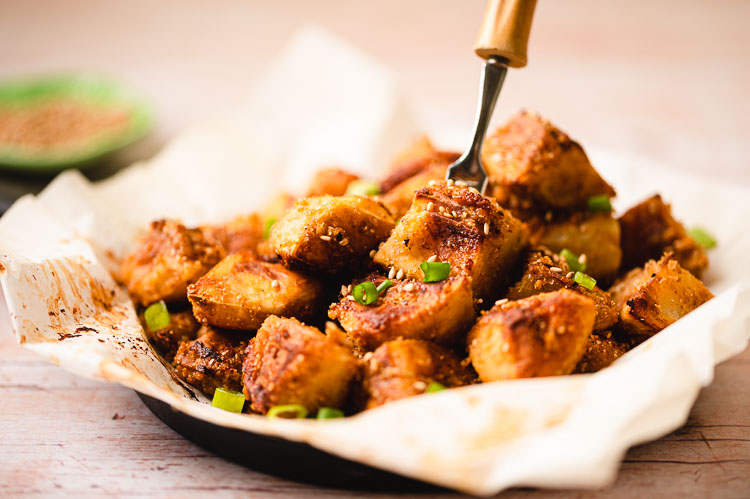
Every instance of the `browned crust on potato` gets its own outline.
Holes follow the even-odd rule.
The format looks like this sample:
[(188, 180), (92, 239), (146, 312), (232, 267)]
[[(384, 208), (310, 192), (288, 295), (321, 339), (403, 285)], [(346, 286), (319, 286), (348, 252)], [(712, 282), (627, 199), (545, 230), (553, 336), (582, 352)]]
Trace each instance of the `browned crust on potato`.
[(264, 320), (270, 315), (293, 316), (305, 320), (312, 318), (322, 305), (322, 284), (316, 279), (288, 269), (279, 264), (270, 263), (257, 260), (252, 252), (245, 251), (229, 255), (195, 283), (188, 287), (188, 297), (192, 305), (195, 316), (200, 322), (227, 329), (254, 330), (260, 327)]
[(595, 316), (595, 308), (592, 300), (566, 289), (540, 294), (519, 300), (496, 305), (474, 325), (468, 336), (469, 353), (473, 365), (481, 380), (485, 382), (509, 379), (570, 374), (584, 353), (587, 339), (592, 332)]
[(349, 390), (350, 384), (359, 373), (360, 363), (348, 348), (338, 343), (336, 339), (325, 335), (315, 328), (307, 326), (295, 319), (272, 316), (267, 319), (249, 344), (243, 368), (244, 392), (251, 401), (252, 409), (264, 415), (272, 406), (287, 404), (301, 404), (311, 412), (323, 407), (342, 407)]
[(464, 275), (472, 278), (472, 288), (475, 299), (490, 300), (502, 293), (509, 279), (509, 274), (519, 255), (527, 245), (527, 234), (521, 222), (499, 206), (496, 201), (486, 197), (471, 189), (442, 182), (420, 189), (416, 194), (411, 208), (401, 219), (388, 240), (380, 248), (373, 259), (377, 264), (402, 270), (408, 277), (421, 280), (423, 275), (419, 265), (434, 255), (438, 261), (451, 263), (451, 275)]
[(672, 253), (666, 253), (659, 261), (649, 260), (643, 268), (635, 268), (609, 290), (620, 312), (620, 327), (636, 341), (641, 341), (655, 334), (712, 298), (712, 294), (704, 284), (691, 273), (681, 267)]
[[(590, 290), (580, 285), (567, 276), (570, 270), (566, 261), (560, 257), (555, 262), (551, 257), (535, 251), (528, 257), (523, 276), (508, 292), (507, 298), (511, 300), (517, 300), (541, 293), (551, 292), (560, 289), (569, 289), (591, 299), (594, 303), (596, 310), (596, 316), (594, 328), (596, 331), (611, 328), (619, 319), (618, 310), (610, 295), (597, 286)], [(553, 271), (552, 268), (559, 268), (561, 271)]]
[(593, 334), (589, 336), (583, 356), (576, 366), (573, 372), (574, 374), (587, 373), (594, 373), (609, 366), (616, 360), (628, 351), (628, 346), (618, 342), (611, 338), (611, 332), (608, 338), (606, 335)]
[(622, 267), (628, 269), (643, 265), (648, 259), (658, 259), (666, 252), (672, 252), (681, 266), (699, 278), (708, 265), (708, 258), (702, 247), (688, 234), (683, 225), (672, 216), (670, 205), (663, 202), (661, 196), (657, 194), (632, 207), (619, 218), (622, 234), (621, 242), (623, 254)]
[(242, 387), (241, 379), (242, 365), (245, 350), (248, 344), (247, 335), (236, 332), (228, 332), (207, 326), (203, 326), (198, 332), (198, 336), (195, 340), (181, 343), (174, 360), (174, 371), (178, 377), (199, 388), (208, 395), (212, 396), (218, 387), (234, 391), (240, 391)]
[[(414, 280), (400, 280), (381, 294), (376, 302), (370, 305), (360, 305), (350, 295), (331, 305), (328, 316), (332, 319), (337, 319), (353, 341), (360, 349), (368, 351), (376, 348), (383, 343), (400, 338), (406, 338), (428, 340), (447, 345), (455, 344), (460, 341), (472, 322), (475, 315), (470, 284), (466, 277), (461, 276), (434, 283), (425, 283)], [(386, 278), (381, 276), (371, 276), (366, 279), (378, 285)]]
[(153, 331), (150, 330), (145, 322), (141, 317), (143, 328), (148, 338), (156, 347), (166, 360), (172, 361), (181, 343), (190, 341), (196, 338), (196, 333), (199, 329), (200, 325), (193, 315), (192, 311), (188, 310), (183, 312), (169, 313), (170, 321), (166, 327)]
[(365, 374), (363, 386), (366, 397), (366, 408), (372, 408), (389, 402), (424, 393), (430, 383), (437, 382), (448, 388), (462, 386), (473, 383), (476, 377), (472, 370), (461, 362), (460, 358), (451, 350), (425, 341), (410, 339), (400, 339), (384, 343), (373, 352), (367, 355)]
[(120, 271), (120, 277), (134, 301), (142, 306), (162, 300), (169, 302), (183, 302), (187, 300), (187, 286), (197, 280), (214, 266), (225, 254), (222, 247), (206, 238), (200, 230), (189, 229), (175, 220), (159, 220), (151, 223), (150, 230), (144, 235), (135, 251), (123, 261)]
[(588, 198), (597, 195), (615, 196), (615, 191), (593, 168), (581, 146), (566, 134), (535, 113), (521, 112), (485, 139), (482, 151), (483, 163), (490, 177), (490, 194), (497, 198), (503, 205), (511, 209), (525, 210), (545, 208), (585, 208)]
[(225, 224), (203, 226), (199, 228), (207, 238), (209, 240), (222, 246), (227, 254), (235, 253), (241, 251), (252, 251), (257, 254), (257, 245), (262, 241), (265, 227), (262, 218), (256, 214), (237, 216)]
[(368, 198), (359, 196), (345, 196), (341, 197), (323, 196), (298, 200), (282, 219), (271, 228), (270, 243), (279, 257), (285, 265), (291, 268), (331, 275), (347, 271), (353, 271), (370, 265), (369, 253), (388, 237), (395, 223), (388, 211), (378, 202)]

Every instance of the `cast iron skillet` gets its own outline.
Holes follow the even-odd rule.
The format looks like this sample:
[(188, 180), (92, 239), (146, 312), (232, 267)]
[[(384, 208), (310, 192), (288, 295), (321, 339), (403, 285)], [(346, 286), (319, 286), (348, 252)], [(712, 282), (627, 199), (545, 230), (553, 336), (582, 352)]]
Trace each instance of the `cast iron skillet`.
[(184, 437), (212, 453), (257, 471), (295, 481), (342, 489), (398, 492), (413, 492), (434, 493), (448, 490), (338, 457), (315, 448), (307, 444), (220, 426), (198, 419), (173, 409), (167, 404), (155, 398), (136, 392), (143, 402), (162, 422)]

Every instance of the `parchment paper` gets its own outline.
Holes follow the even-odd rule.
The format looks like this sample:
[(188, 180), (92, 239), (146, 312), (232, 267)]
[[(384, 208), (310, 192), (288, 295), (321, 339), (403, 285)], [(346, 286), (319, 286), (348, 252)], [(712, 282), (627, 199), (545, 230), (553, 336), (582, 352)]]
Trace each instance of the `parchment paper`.
[(668, 328), (603, 371), (593, 374), (484, 384), (406, 399), (341, 420), (270, 420), (262, 416), (232, 414), (211, 407), (205, 399), (194, 400), (156, 356), (145, 339), (129, 297), (109, 276), (118, 259), (133, 248), (135, 238), (151, 219), (177, 216), (189, 224), (218, 221), (259, 208), (271, 194), (281, 189), (302, 192), (316, 166), (338, 164), (374, 177), (392, 154), (422, 130), (408, 112), (393, 76), (354, 48), (315, 27), (301, 30), (251, 97), (226, 114), (199, 123), (174, 140), (153, 160), (132, 166), (111, 180), (92, 185), (77, 172), (62, 173), (41, 195), (21, 198), (0, 221), (0, 278), (17, 339), (26, 348), (80, 376), (119, 383), (166, 402), (181, 411), (217, 424), (302, 441), (337, 455), (419, 479), (479, 495), (490, 495), (510, 486), (601, 487), (613, 480), (624, 452), (634, 444), (662, 436), (683, 424), (700, 388), (711, 382), (715, 364), (744, 350), (750, 333), (750, 237), (747, 233), (750, 190), (684, 175), (636, 158), (588, 149), (593, 163), (619, 192), (616, 208), (622, 209), (657, 191), (673, 204), (674, 213), (688, 224), (706, 226), (719, 238), (705, 280), (717, 297)]

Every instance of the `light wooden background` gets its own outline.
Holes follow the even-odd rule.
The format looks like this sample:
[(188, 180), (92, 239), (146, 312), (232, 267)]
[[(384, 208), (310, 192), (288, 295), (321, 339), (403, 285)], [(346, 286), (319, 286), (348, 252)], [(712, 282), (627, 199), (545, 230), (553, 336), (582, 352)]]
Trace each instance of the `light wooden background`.
[[(154, 98), (160, 122), (152, 137), (115, 161), (121, 164), (152, 153), (184, 124), (228, 105), (248, 92), (285, 38), (304, 22), (317, 22), (350, 40), (396, 71), (417, 113), (437, 127), (468, 128), (472, 122), (479, 65), (470, 52), (483, 7), (483, 0), (440, 2), (426, 0), (348, 1), (162, 1), (0, 0), (0, 77), (60, 69), (102, 69), (126, 78)], [(539, 110), (580, 141), (648, 156), (663, 163), (750, 186), (750, 1), (662, 0), (658, 1), (540, 0), (530, 45), (530, 66), (509, 75), (495, 114), (500, 120), (522, 107)], [(20, 349), (11, 335), (4, 307), (0, 310), (0, 495), (27, 494), (201, 496), (209, 493), (230, 496), (347, 496), (347, 492), (319, 489), (266, 476), (223, 461), (187, 442), (160, 423), (129, 390), (74, 377)], [(504, 497), (623, 497), (642, 496), (749, 497), (750, 488), (750, 350), (718, 367), (714, 383), (703, 391), (685, 427), (659, 441), (630, 450), (614, 485), (602, 492), (512, 490)]]

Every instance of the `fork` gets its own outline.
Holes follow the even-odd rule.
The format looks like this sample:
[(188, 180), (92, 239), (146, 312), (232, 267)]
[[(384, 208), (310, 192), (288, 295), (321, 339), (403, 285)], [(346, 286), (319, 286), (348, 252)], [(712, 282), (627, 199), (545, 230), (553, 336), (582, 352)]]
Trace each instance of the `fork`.
[(481, 159), (481, 148), (495, 104), (507, 72), (508, 67), (524, 67), (527, 62), (527, 46), (536, 0), (489, 0), (477, 40), (474, 46), (475, 53), (487, 61), (483, 65), (480, 81), (480, 91), (474, 125), (473, 137), (467, 151), (447, 169), (446, 180), (462, 181), (470, 187), (475, 188), (484, 195), (488, 182), (488, 176)]

